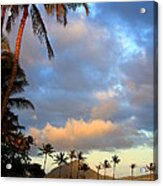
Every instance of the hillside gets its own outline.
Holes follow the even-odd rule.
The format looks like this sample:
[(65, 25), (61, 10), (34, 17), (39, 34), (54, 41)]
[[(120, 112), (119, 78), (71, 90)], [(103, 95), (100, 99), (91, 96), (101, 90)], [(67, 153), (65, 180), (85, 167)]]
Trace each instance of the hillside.
[[(71, 164), (67, 165), (63, 165), (61, 168), (61, 178), (69, 179), (70, 177), (70, 170)], [(59, 178), (59, 167), (58, 167), (56, 168), (55, 168), (48, 173), (46, 174), (45, 178)], [(85, 175), (86, 179), (97, 179), (97, 172), (91, 169), (89, 169), (86, 173)], [(77, 161), (76, 161), (72, 162), (73, 169), (72, 172), (72, 179), (76, 179), (77, 175), (77, 168), (78, 166)], [(84, 178), (83, 175), (83, 171), (80, 171), (79, 178), (79, 179), (83, 179)], [(105, 176), (101, 175), (100, 174), (99, 179), (104, 179), (104, 177)], [(111, 180), (112, 178), (108, 176), (106, 176), (107, 181), (108, 180)]]

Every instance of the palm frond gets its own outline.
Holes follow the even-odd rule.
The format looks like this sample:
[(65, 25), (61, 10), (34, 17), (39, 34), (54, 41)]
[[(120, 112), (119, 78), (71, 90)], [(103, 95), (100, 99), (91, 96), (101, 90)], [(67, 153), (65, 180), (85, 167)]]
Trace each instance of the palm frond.
[(44, 4), (44, 6), (45, 10), (48, 15), (54, 15), (54, 13), (56, 6), (55, 4)]
[(6, 27), (6, 31), (9, 32), (12, 30), (12, 26), (14, 25), (16, 18), (18, 18), (19, 14), (19, 5), (12, 5), (10, 9), (10, 17), (9, 15), (7, 20)]
[(34, 110), (34, 107), (32, 103), (28, 100), (24, 98), (10, 98), (9, 100), (9, 104), (8, 102), (9, 106), (14, 107), (20, 109), (26, 109), (30, 108)]
[(34, 34), (36, 34), (38, 37), (41, 43), (44, 42), (45, 42), (48, 52), (48, 56), (50, 60), (54, 55), (54, 53), (48, 38), (47, 31), (44, 23), (40, 13), (37, 7), (35, 6), (37, 5), (32, 4), (31, 7), (30, 12), (33, 26), (33, 30)]

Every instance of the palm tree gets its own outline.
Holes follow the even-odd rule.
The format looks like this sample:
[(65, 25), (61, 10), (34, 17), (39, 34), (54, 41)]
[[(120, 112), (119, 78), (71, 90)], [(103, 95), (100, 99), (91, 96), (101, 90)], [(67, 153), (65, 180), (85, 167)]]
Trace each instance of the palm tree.
[(73, 166), (73, 159), (76, 159), (77, 155), (76, 157), (76, 153), (75, 150), (71, 150), (68, 155), (69, 155), (70, 161), (70, 178), (72, 178)]
[[(2, 165), (2, 174), (4, 174), (8, 175), (9, 176), (14, 176), (18, 175), (18, 172), (22, 175), (24, 174), (25, 168), (26, 165), (29, 164), (30, 157), (29, 157), (28, 153), (31, 147), (34, 143), (32, 136), (26, 136), (22, 133), (22, 129), (25, 129), (25, 127), (20, 125), (18, 116), (14, 112), (14, 108), (19, 109), (27, 109), (29, 108), (34, 109), (33, 105), (30, 101), (25, 98), (19, 96), (18, 98), (17, 94), (22, 92), (24, 91), (24, 87), (28, 85), (28, 83), (26, 79), (26, 76), (23, 70), (18, 63), (18, 67), (16, 77), (14, 81), (13, 88), (7, 105), (7, 109), (5, 114), (2, 120), (1, 121), (1, 138), (2, 160), (3, 158)], [(9, 82), (10, 76), (12, 69), (14, 59), (14, 55), (11, 50), (10, 47), (8, 40), (6, 37), (2, 36), (1, 41), (1, 68), (2, 72), (1, 77), (1, 98), (3, 99)], [(8, 174), (4, 173), (6, 172), (6, 167), (5, 167), (8, 162), (12, 162), (12, 171), (7, 173)], [(15, 169), (17, 169), (19, 163), (19, 169), (17, 173), (16, 171), (15, 173)]]
[(117, 155), (113, 155), (115, 156), (112, 156), (113, 168), (113, 181), (115, 179), (116, 165), (117, 164), (121, 161)]
[(149, 163), (149, 165), (146, 165), (146, 168), (148, 172), (149, 170), (150, 180), (152, 180), (152, 174), (154, 174), (156, 170), (156, 166), (155, 163)]
[(67, 162), (68, 158), (64, 152), (62, 152), (58, 153), (56, 156), (55, 154), (53, 161), (54, 159), (54, 163), (58, 165), (59, 169), (59, 173), (58, 177), (61, 178), (61, 173), (62, 165), (67, 164), (69, 164)]
[(82, 169), (83, 173), (83, 179), (86, 179), (86, 173), (90, 168), (87, 163), (83, 163), (80, 168), (81, 171)]
[(77, 154), (77, 169), (78, 167), (77, 174), (77, 180), (79, 177), (80, 169), (81, 165), (81, 161), (82, 163), (86, 158), (87, 157), (83, 157), (83, 152), (81, 151), (80, 150)]
[[(26, 109), (31, 108), (29, 109), (34, 109), (34, 107), (32, 103), (27, 99), (22, 97), (17, 97), (16, 94), (24, 91), (24, 87), (28, 85), (28, 83), (26, 79), (26, 76), (22, 68), (18, 64), (18, 68), (12, 91), (7, 105), (7, 110), (5, 114), (1, 123), (2, 125), (1, 129), (2, 135), (2, 142), (5, 142), (5, 139), (8, 139), (9, 134), (10, 136), (10, 140), (16, 134), (14, 133), (19, 133), (24, 127), (19, 125), (18, 116), (13, 112), (12, 108), (20, 109)], [(11, 51), (7, 38), (3, 36), (1, 40), (1, 68), (2, 72), (1, 77), (1, 98), (3, 99), (9, 82), (10, 74), (12, 70), (13, 61), (14, 59), (14, 55)]]
[(104, 160), (104, 163), (102, 165), (104, 169), (104, 179), (106, 179), (106, 170), (110, 168), (111, 168), (111, 166), (108, 160)]
[(97, 172), (97, 179), (99, 179), (100, 171), (102, 168), (102, 166), (100, 164), (96, 166)]
[(47, 158), (48, 156), (52, 158), (54, 157), (52, 155), (55, 151), (52, 145), (50, 144), (42, 144), (42, 148), (40, 148), (38, 149), (42, 152), (38, 153), (38, 155), (44, 155), (44, 161), (43, 165), (44, 171), (46, 170)]
[[(32, 25), (34, 34), (37, 35), (41, 43), (45, 42), (48, 52), (48, 56), (50, 60), (54, 55), (54, 53), (48, 38), (47, 31), (39, 10), (36, 5), (32, 4), (33, 5), (10, 5), (6, 6), (6, 5), (1, 6), (2, 15), (1, 16), (2, 25), (1, 26), (1, 34), (2, 36), (3, 26), (4, 21), (6, 14), (6, 9), (10, 9), (11, 14), (7, 18), (6, 29), (8, 32), (11, 31), (12, 24), (14, 24), (16, 19), (19, 15), (21, 10), (23, 13), (19, 27), (15, 46), (14, 61), (10, 80), (9, 81), (8, 87), (6, 91), (5, 96), (2, 102), (2, 108), (1, 116), (2, 120), (6, 111), (9, 98), (10, 95), (13, 87), (14, 81), (16, 77), (18, 64), (19, 62), (20, 51), (21, 47), (22, 39), (25, 27), (29, 13), (27, 12), (30, 11), (30, 13), (32, 21)], [(65, 4), (62, 4), (44, 5), (47, 14), (50, 14), (56, 10), (56, 14), (57, 20), (58, 21), (62, 23), (63, 22), (65, 26), (67, 23), (67, 10), (69, 9), (76, 10), (77, 6), (81, 6), (82, 4), (86, 10), (87, 16), (89, 12), (87, 4), (83, 3), (75, 4), (69, 3)]]
[(133, 181), (134, 173), (134, 169), (136, 168), (136, 164), (134, 163), (133, 162), (130, 166), (131, 170), (131, 177)]

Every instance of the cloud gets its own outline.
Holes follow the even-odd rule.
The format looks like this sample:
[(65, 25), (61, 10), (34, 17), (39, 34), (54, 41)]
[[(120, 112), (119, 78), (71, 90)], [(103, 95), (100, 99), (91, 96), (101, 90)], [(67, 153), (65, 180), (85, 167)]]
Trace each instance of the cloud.
[(110, 121), (98, 120), (85, 121), (83, 120), (68, 119), (64, 127), (57, 127), (49, 123), (46, 124), (44, 128), (40, 129), (36, 128), (30, 128), (30, 133), (35, 139), (37, 144), (40, 145), (44, 142), (50, 143), (58, 150), (67, 150), (75, 148), (76, 149), (86, 150), (87, 151), (95, 149), (103, 150), (107, 150), (122, 149), (129, 148), (142, 145), (152, 145), (152, 138), (151, 134), (149, 135), (147, 131), (139, 131), (132, 127), (128, 125), (120, 126)]
[[(51, 123), (56, 123), (56, 126), (64, 126), (68, 118), (71, 118), (88, 120), (93, 119), (112, 120), (116, 123), (121, 123), (133, 115), (137, 118), (134, 124), (136, 128), (152, 129), (153, 125), (153, 101), (152, 97), (153, 93), (153, 45), (152, 41), (153, 33), (153, 23), (151, 17), (153, 12), (150, 4), (148, 7), (146, 3), (140, 3), (133, 4), (129, 3), (95, 3), (92, 7), (92, 12), (91, 16), (85, 17), (80, 17), (81, 12), (71, 13), (68, 16), (68, 24), (66, 27), (55, 22), (53, 17), (46, 17), (41, 9), (43, 16), (48, 29), (48, 33), (56, 55), (52, 61), (48, 60), (45, 47), (41, 45), (32, 32), (30, 18), (28, 21), (23, 38), (20, 63), (25, 71), (30, 85), (25, 90), (23, 96), (31, 100), (35, 106), (35, 113), (28, 111), (22, 111), (20, 114), (20, 122), (24, 124), (27, 128), (32, 125), (41, 129), (48, 120)], [(9, 38), (14, 49), (17, 30), (18, 25), (16, 24)], [(148, 14), (144, 15), (132, 13), (138, 11), (140, 5), (149, 9)], [(135, 21), (140, 23), (135, 26)], [(37, 118), (32, 115), (36, 114)]]
[(118, 109), (118, 104), (117, 100), (112, 99), (114, 100), (109, 99), (111, 100), (109, 100), (100, 102), (98, 105), (98, 106), (93, 107), (91, 113), (91, 117), (94, 118), (98, 118), (96, 119), (100, 118), (103, 119), (107, 120), (105, 119), (110, 119)]

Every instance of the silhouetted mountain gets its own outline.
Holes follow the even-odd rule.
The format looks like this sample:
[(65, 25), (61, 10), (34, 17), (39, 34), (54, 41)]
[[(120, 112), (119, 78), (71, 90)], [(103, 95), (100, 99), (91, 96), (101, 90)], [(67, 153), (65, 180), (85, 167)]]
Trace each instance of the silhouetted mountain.
[[(71, 163), (67, 164), (69, 165), (65, 165), (61, 166), (61, 178), (69, 179), (70, 178), (70, 174), (71, 170), (70, 172)], [(55, 168), (45, 175), (45, 178), (59, 178), (59, 167)], [(90, 168), (85, 174), (85, 179), (97, 179), (97, 172), (95, 171)], [(76, 179), (77, 177), (78, 164), (77, 161), (73, 161), (72, 164), (73, 169), (72, 170), (72, 179)], [(80, 170), (79, 177), (79, 179), (84, 179), (84, 175), (82, 170)], [(99, 179), (104, 179), (104, 176), (100, 174), (99, 177)], [(112, 178), (108, 176), (106, 176), (107, 181), (108, 180), (111, 180)]]

